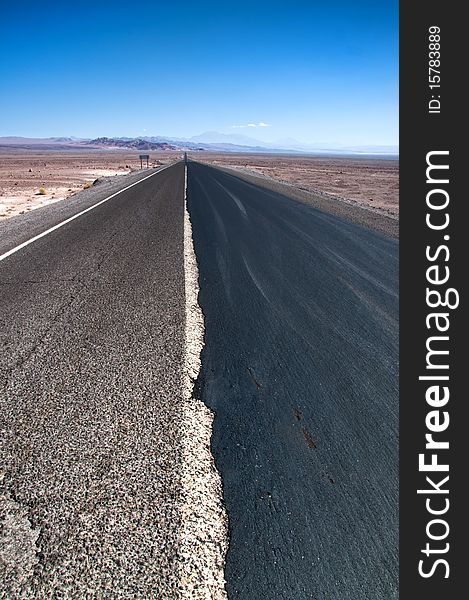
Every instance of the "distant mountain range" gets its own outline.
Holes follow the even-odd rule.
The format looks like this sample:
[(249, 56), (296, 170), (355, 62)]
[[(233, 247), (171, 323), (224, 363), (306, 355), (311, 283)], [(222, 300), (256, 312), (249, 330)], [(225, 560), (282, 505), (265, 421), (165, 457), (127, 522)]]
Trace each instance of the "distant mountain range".
[(264, 142), (239, 134), (226, 134), (213, 131), (209, 131), (186, 139), (180, 138), (170, 138), (162, 136), (126, 137), (101, 137), (93, 139), (83, 139), (72, 137), (28, 138), (15, 136), (5, 137), (0, 137), (0, 147), (34, 148), (39, 146), (44, 149), (60, 148), (65, 149), (89, 149), (93, 148), (150, 151), (235, 152), (288, 153), (347, 155), (398, 155), (398, 146), (347, 146), (330, 143), (322, 143), (306, 144), (291, 138), (287, 138), (270, 143)]
[(155, 142), (148, 139), (140, 138), (113, 138), (102, 137), (91, 140), (82, 141), (80, 145), (85, 145), (93, 147), (104, 148), (118, 148), (127, 149), (144, 150), (175, 151), (184, 149), (179, 144), (171, 143), (164, 141)]
[(239, 134), (228, 134), (210, 131), (188, 139), (198, 143), (221, 144), (219, 143), (240, 145), (252, 147), (261, 147), (272, 150), (294, 150), (300, 152), (304, 152), (365, 153), (388, 154), (399, 154), (399, 149), (397, 145), (359, 145), (349, 146), (338, 143), (325, 142), (307, 143), (301, 142), (293, 138), (284, 138), (276, 140), (273, 142), (265, 142), (246, 136)]

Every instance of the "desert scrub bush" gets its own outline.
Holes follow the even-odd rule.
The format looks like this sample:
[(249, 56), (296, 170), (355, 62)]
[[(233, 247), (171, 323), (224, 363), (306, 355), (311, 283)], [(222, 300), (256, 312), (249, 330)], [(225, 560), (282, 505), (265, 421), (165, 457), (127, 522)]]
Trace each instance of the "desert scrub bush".
[(86, 182), (83, 187), (83, 189), (87, 189), (92, 187), (93, 184), (90, 182)]
[(39, 195), (46, 195), (47, 192), (46, 191), (45, 187), (40, 187), (39, 190)]

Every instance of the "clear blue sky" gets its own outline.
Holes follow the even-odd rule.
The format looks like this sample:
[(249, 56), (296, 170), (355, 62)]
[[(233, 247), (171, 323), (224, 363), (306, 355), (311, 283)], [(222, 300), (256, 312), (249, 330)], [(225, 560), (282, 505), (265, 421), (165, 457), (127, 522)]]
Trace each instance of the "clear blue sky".
[[(209, 130), (245, 134), (268, 142), (290, 136), (305, 142), (334, 142), (346, 144), (398, 144), (398, 0), (311, 0), (307, 2), (246, 1), (205, 2), (128, 0), (63, 2), (17, 0), (3, 4), (0, 29), (0, 134), (41, 137), (74, 135), (78, 137), (160, 135), (187, 137)], [(257, 127), (232, 127), (253, 124)]]

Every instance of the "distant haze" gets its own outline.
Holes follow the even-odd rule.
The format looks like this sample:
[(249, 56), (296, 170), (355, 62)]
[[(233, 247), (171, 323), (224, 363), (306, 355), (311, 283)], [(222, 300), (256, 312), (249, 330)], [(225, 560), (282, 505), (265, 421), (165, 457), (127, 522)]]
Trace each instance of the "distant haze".
[(73, 137), (60, 137), (38, 138), (14, 136), (8, 136), (0, 137), (0, 147), (32, 148), (63, 149), (67, 148), (86, 149), (98, 148), (111, 149), (189, 151), (254, 152), (286, 152), (320, 154), (357, 154), (398, 155), (398, 146), (341, 146), (333, 143), (303, 144), (293, 139), (281, 140), (276, 143), (267, 143), (241, 135), (231, 135), (215, 132), (205, 132), (205, 133), (187, 138), (181, 138), (162, 136), (144, 136), (136, 138), (124, 137), (100, 137), (92, 139), (88, 139)]
[(392, 154), (398, 153), (398, 145), (372, 145), (348, 146), (335, 142), (327, 141), (312, 143), (307, 143), (299, 141), (293, 138), (284, 138), (268, 142), (242, 135), (236, 134), (226, 134), (212, 131), (191, 137), (189, 141), (212, 143), (225, 143), (249, 146), (261, 146), (269, 148), (299, 150), (303, 151), (326, 150), (364, 152), (393, 153)]

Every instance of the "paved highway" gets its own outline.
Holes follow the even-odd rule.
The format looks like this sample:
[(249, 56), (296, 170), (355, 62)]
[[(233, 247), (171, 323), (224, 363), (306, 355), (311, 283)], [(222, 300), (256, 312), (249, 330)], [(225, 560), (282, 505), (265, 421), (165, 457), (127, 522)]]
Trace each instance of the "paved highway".
[[(191, 596), (180, 567), (200, 552), (182, 525), (182, 512), (194, 510), (198, 519), (195, 538), (206, 534), (217, 569), (223, 544), (207, 515), (221, 516), (217, 502), (185, 500), (181, 477), (199, 473), (217, 490), (217, 480), (201, 471), (202, 453), (188, 446), (196, 436), (185, 428), (183, 372), (188, 323), (184, 230), (184, 168), (181, 162), (106, 200), (117, 187), (94, 188), (67, 201), (0, 224), (0, 255), (47, 231), (51, 231), (0, 261), (0, 431), (0, 509), (2, 520), (3, 594), (7, 597), (138, 598), (224, 598), (217, 579), (209, 590), (196, 581)], [(188, 202), (199, 269), (199, 301), (205, 317), (205, 344), (196, 393), (214, 412), (212, 451), (223, 482), (230, 537), (225, 573), (228, 599), (259, 600), (390, 600), (397, 597), (397, 294), (398, 242), (205, 165), (188, 162)], [(182, 468), (189, 455), (197, 460), (192, 471)], [(195, 412), (191, 417), (194, 429), (200, 425)], [(55, 225), (84, 212), (55, 230)]]
[[(151, 177), (38, 240), (0, 262), (1, 378), (0, 414), (2, 437), (0, 456), (3, 489), (0, 503), (4, 518), (3, 559), (10, 567), (2, 584), (2, 597), (83, 598), (175, 598), (177, 585), (175, 563), (178, 551), (179, 517), (177, 510), (181, 456), (181, 375), (184, 334), (184, 274), (183, 251), (184, 168), (182, 163)], [(71, 216), (61, 207), (39, 210), (25, 220), (4, 223), (3, 251)], [(98, 187), (84, 205), (75, 200), (75, 213), (106, 195)]]
[(201, 398), (216, 412), (212, 442), (213, 452), (223, 480), (224, 496), (230, 522), (230, 544), (225, 571), (229, 599), (260, 599), (389, 600), (397, 597), (398, 493), (398, 242), (204, 165), (188, 163), (188, 199), (200, 276), (200, 303), (205, 316), (205, 345), (198, 385)]

